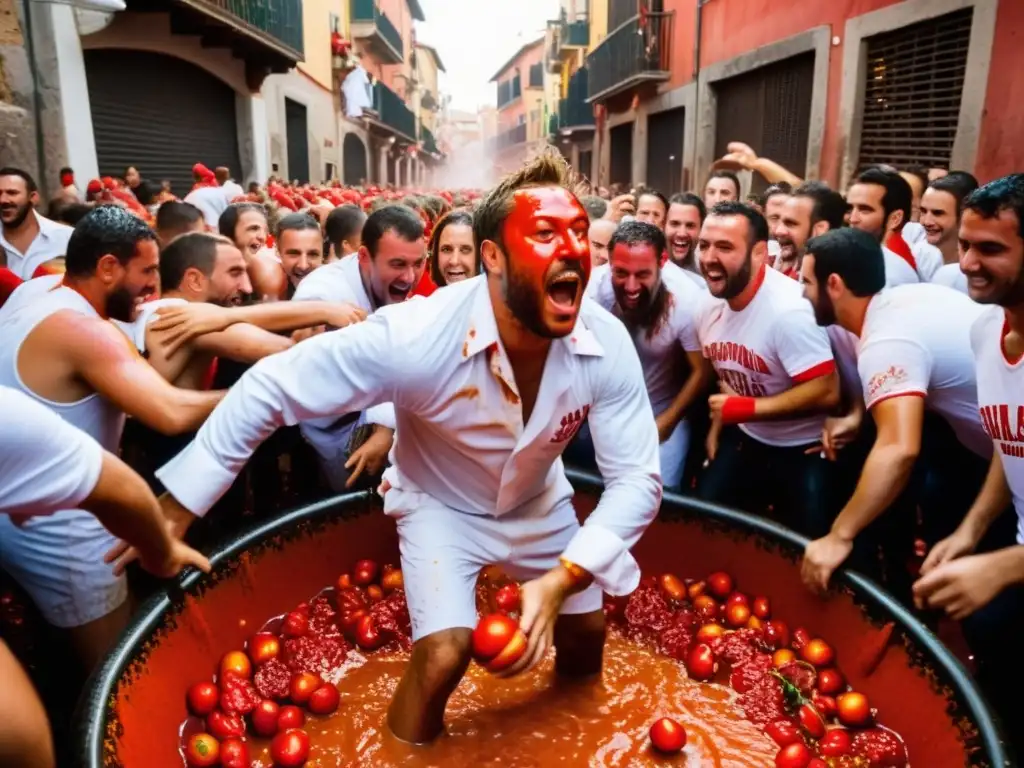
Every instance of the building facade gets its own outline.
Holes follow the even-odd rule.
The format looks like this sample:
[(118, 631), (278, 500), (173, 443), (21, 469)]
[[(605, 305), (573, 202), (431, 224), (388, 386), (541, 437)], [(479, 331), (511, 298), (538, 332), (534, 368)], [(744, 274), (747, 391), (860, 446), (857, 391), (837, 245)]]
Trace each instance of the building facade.
[[(791, 7), (761, 0), (592, 0), (592, 6), (605, 5), (608, 32), (587, 54), (587, 100), (595, 109), (597, 177), (601, 183), (648, 184), (667, 192), (700, 188), (714, 159), (723, 155), (729, 141), (742, 141), (800, 175), (844, 187), (860, 167), (872, 163), (932, 165), (969, 170), (985, 181), (1022, 166), (1024, 147), (1017, 139), (1024, 130), (1024, 101), (1016, 97), (1023, 87), (1013, 75), (1021, 59), (1015, 44), (1024, 36), (1024, 4), (1013, 0), (807, 0), (796, 14)], [(756, 177), (747, 181), (756, 189), (765, 183)]]
[[(594, 42), (603, 35), (607, 15), (599, 10), (606, 5), (588, 0), (562, 0), (559, 18), (549, 22), (547, 30), (547, 67), (557, 84), (549, 124), (549, 139), (562, 153), (577, 172), (589, 179), (597, 178), (596, 158), (593, 150), (595, 126), (593, 107), (587, 103), (588, 91), (588, 72), (585, 59)], [(591, 17), (592, 4), (599, 12)]]
[(525, 44), (491, 77), (491, 82), (496, 83), (497, 135), (490, 140), (489, 147), (497, 173), (506, 173), (513, 170), (546, 145), (549, 128), (548, 117), (550, 110), (551, 80), (544, 64), (546, 35)]

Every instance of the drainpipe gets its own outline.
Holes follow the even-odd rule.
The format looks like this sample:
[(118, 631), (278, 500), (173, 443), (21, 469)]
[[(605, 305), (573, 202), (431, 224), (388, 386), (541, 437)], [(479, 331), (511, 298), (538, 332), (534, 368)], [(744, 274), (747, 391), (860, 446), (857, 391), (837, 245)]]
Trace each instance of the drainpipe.
[(42, 191), (48, 191), (45, 163), (43, 112), (40, 77), (36, 57), (32, 16), (32, 0), (24, 0), (24, 36), (29, 69), (33, 85), (33, 106), (37, 152), (37, 172), (36, 177)]
[[(702, 15), (703, 7), (712, 0), (697, 0), (695, 8), (694, 42), (692, 76), (695, 87), (694, 104), (694, 121), (699, 120), (699, 101), (700, 97), (699, 80), (699, 76), (701, 69), (700, 61), (702, 36)], [(697, 177), (700, 172), (696, 167), (693, 174)], [(694, 138), (696, 143), (696, 132)]]

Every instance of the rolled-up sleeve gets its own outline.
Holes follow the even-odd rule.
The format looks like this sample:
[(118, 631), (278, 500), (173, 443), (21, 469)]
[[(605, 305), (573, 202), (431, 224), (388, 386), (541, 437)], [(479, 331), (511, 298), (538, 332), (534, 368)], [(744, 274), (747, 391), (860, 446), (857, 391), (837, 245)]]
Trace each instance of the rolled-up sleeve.
[(639, 359), (624, 327), (617, 348), (609, 350), (599, 366), (601, 381), (595, 383), (596, 396), (588, 417), (598, 466), (606, 486), (597, 506), (571, 541), (563, 554), (566, 559), (586, 569), (604, 591), (612, 595), (623, 595), (632, 592), (640, 582), (640, 570), (630, 551), (656, 516), (661, 502), (662, 489), (657, 430)]
[(190, 512), (202, 516), (223, 495), (257, 447), (279, 427), (311, 419), (352, 413), (393, 399), (394, 382), (399, 381), (402, 373), (396, 368), (402, 356), (391, 352), (386, 319), (374, 316), (366, 321), (335, 332), (320, 335), (259, 362), (237, 382), (201, 428), (193, 442), (156, 473), (170, 494)]
[(394, 430), (396, 429), (396, 417), (393, 403), (384, 403), (368, 408), (365, 414), (365, 421), (370, 424), (374, 424)]

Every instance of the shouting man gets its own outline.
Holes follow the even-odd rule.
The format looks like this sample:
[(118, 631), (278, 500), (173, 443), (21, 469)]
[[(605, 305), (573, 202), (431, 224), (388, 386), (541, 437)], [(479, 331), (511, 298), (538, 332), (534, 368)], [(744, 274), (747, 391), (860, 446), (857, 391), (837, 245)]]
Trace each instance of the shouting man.
[[(492, 189), (476, 210), (474, 230), (486, 274), (437, 291), (431, 297), (389, 307), (350, 329), (321, 335), (258, 364), (241, 379), (192, 444), (157, 474), (168, 489), (164, 512), (181, 521), (204, 514), (230, 484), (254, 449), (280, 425), (300, 418), (336, 416), (393, 401), (399, 432), (385, 478), (385, 512), (397, 519), (414, 640), (411, 662), (396, 691), (387, 720), (397, 738), (419, 744), (441, 734), (446, 703), (469, 664), (472, 628), (476, 625), (475, 584), (480, 569), (494, 562), (522, 581), (522, 625), (529, 647), (508, 675), (535, 665), (553, 645), (557, 648), (556, 671), (568, 677), (594, 676), (600, 671), (605, 629), (600, 594), (627, 595), (639, 584), (639, 568), (629, 551), (656, 514), (661, 495), (655, 422), (636, 351), (623, 324), (583, 296), (590, 270), (587, 214), (570, 190), (574, 181), (563, 159), (544, 153)], [(571, 503), (572, 493), (559, 457), (588, 415), (607, 490), (582, 528)]]

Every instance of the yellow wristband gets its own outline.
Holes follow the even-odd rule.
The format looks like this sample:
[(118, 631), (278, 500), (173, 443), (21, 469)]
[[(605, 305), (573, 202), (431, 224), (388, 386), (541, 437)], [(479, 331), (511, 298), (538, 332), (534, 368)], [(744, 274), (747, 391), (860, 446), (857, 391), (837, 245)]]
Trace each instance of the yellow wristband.
[(587, 570), (576, 564), (564, 558), (560, 558), (559, 562), (569, 573), (574, 587), (584, 583), (588, 584), (592, 579), (592, 575)]

